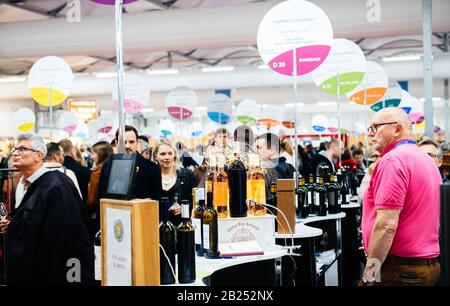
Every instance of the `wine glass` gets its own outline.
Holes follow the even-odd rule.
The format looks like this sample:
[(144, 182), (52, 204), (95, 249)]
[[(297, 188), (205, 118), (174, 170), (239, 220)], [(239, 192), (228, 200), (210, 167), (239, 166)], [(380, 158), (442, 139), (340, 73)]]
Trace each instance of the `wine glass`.
[(6, 207), (3, 202), (0, 202), (0, 220), (5, 220), (8, 214)]

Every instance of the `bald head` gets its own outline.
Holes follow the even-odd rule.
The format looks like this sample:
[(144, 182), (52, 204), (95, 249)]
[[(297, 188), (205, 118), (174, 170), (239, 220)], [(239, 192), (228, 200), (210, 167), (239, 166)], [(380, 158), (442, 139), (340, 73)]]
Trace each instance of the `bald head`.
[[(397, 122), (402, 125), (404, 130), (407, 131), (411, 132), (412, 128), (412, 124), (410, 119), (407, 113), (402, 109), (398, 107), (389, 107), (381, 110), (375, 114), (372, 121), (376, 119), (378, 119), (384, 122)], [(378, 118), (376, 117), (379, 116)]]
[(381, 152), (389, 145), (398, 140), (412, 136), (412, 124), (407, 114), (400, 108), (386, 108), (381, 110), (374, 115), (370, 124), (368, 136), (369, 136), (374, 150)]

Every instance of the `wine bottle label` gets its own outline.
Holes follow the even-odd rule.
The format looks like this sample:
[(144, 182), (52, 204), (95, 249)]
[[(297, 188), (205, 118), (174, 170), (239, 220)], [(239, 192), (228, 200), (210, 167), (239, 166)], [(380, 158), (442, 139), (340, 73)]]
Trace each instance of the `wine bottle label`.
[(189, 205), (181, 205), (181, 214), (182, 218), (187, 218), (185, 219), (189, 218), (190, 212), (190, 210)]
[(209, 225), (204, 224), (203, 227), (203, 241), (204, 249), (209, 249)]
[(101, 246), (94, 246), (95, 262), (95, 280), (100, 281), (101, 281), (101, 275), (102, 277), (101, 268)]
[(315, 194), (315, 205), (318, 205), (316, 206), (320, 205), (320, 194), (321, 193), (317, 192)]
[(312, 191), (308, 191), (308, 205), (312, 205), (312, 201), (313, 197)]
[(192, 218), (192, 223), (195, 229), (195, 244), (201, 244), (201, 220), (197, 218)]

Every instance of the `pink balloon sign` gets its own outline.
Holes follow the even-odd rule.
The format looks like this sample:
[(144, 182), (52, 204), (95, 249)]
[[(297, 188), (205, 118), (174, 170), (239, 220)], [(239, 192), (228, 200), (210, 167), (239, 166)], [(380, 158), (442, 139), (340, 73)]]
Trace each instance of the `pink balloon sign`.
[(260, 24), (257, 35), (257, 43), (259, 52), (264, 62), (274, 71), (281, 74), (291, 76), (293, 75), (293, 50), (296, 49), (297, 75), (304, 75), (309, 73), (321, 65), (327, 57), (330, 51), (333, 38), (333, 32), (330, 20), (324, 12), (317, 6), (310, 2), (300, 0), (296, 1), (291, 0), (280, 3), (271, 9), (264, 17)]

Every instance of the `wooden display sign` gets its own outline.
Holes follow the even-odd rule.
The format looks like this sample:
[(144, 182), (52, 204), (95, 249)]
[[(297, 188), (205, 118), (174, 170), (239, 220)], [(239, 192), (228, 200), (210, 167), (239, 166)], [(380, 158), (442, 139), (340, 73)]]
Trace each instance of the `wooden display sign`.
[(153, 200), (147, 200), (137, 199), (128, 201), (109, 199), (100, 199), (101, 211), (101, 225), (102, 239), (101, 243), (102, 251), (102, 286), (156, 286), (160, 284), (159, 233), (158, 227), (159, 221), (159, 215), (158, 202)]
[(295, 199), (295, 184), (294, 179), (277, 179), (277, 207), (283, 212), (288, 222), (288, 224), (282, 214), (277, 213), (278, 227), (278, 234), (288, 234), (295, 233), (296, 218)]

